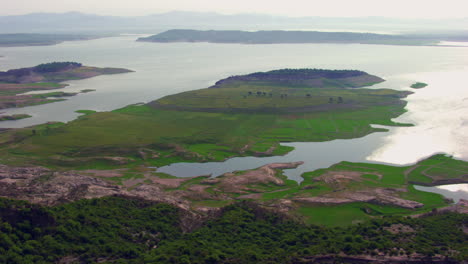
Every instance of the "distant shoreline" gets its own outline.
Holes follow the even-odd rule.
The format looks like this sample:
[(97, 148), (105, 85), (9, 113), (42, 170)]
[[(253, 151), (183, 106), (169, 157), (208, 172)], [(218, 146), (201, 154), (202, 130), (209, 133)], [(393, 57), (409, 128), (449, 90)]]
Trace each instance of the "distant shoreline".
[(346, 32), (299, 31), (276, 30), (266, 31), (251, 31), (229, 30), (200, 30), (178, 29), (173, 29), (151, 36), (138, 38), (137, 41), (146, 42), (168, 43), (181, 42), (197, 42), (220, 43), (253, 44), (296, 44), (319, 43), (354, 44), (370, 44), (393, 45), (422, 46), (436, 46), (442, 39), (435, 37), (426, 37), (414, 35), (395, 35), (368, 33)]

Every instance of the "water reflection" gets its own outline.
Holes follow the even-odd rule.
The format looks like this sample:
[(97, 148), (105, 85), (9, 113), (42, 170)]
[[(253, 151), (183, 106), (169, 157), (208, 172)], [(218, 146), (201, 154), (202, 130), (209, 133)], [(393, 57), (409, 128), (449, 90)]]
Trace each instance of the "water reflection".
[(428, 72), (407, 76), (412, 79), (426, 82), (430, 85), (418, 91), (408, 97), (407, 113), (396, 119), (396, 121), (414, 123), (414, 127), (397, 128), (384, 139), (384, 143), (373, 152), (368, 158), (374, 161), (382, 161), (399, 164), (417, 161), (421, 157), (430, 155), (436, 152), (444, 152), (458, 158), (468, 160), (468, 149), (466, 143), (468, 139), (468, 90), (463, 81), (468, 75), (468, 67), (461, 70), (446, 72)]

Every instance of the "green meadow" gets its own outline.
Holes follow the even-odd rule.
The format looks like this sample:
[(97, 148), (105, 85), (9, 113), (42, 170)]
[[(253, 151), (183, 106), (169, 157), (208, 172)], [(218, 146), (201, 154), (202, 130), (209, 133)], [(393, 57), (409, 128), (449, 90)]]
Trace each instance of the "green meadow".
[(138, 150), (147, 149), (161, 154), (158, 159), (149, 159), (145, 162), (155, 162), (161, 165), (170, 163), (175, 156), (188, 161), (222, 160), (232, 156), (253, 155), (273, 149), (272, 155), (280, 155), (289, 152), (291, 148), (278, 146), (280, 142), (321, 141), (361, 137), (373, 132), (385, 131), (385, 129), (371, 127), (371, 124), (396, 125), (390, 119), (404, 112), (403, 107), (387, 106), (377, 106), (367, 109), (350, 111), (338, 110), (329, 112), (289, 114), (283, 115), (259, 113), (255, 114), (241, 113), (221, 113), (163, 110), (153, 108), (147, 105), (134, 105), (110, 112), (88, 113), (67, 124), (46, 124), (35, 127), (13, 130), (0, 134), (1, 161), (5, 163), (16, 160), (22, 163), (28, 162), (48, 165), (47, 159), (60, 157), (75, 158), (87, 156), (112, 155), (122, 156), (142, 161), (138, 156)]

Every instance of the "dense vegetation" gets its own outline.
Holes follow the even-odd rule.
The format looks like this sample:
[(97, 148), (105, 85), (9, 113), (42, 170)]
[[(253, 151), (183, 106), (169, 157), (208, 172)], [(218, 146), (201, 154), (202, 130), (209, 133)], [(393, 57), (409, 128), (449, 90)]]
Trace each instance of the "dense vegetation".
[(50, 62), (52, 63), (48, 63), (40, 64), (34, 67), (34, 71), (43, 73), (52, 72), (57, 72), (63, 70), (79, 67), (83, 66), (82, 65), (81, 63), (73, 62)]
[(339, 70), (313, 69), (291, 69), (286, 69), (274, 70), (266, 72), (258, 72), (246, 75), (246, 77), (253, 77), (266, 78), (271, 77), (280, 79), (281, 78), (297, 78), (301, 79), (308, 78), (342, 78), (358, 76), (362, 75), (366, 75), (367, 73), (357, 70)]
[(381, 78), (362, 71), (354, 70), (338, 70), (316, 69), (306, 69), (283, 69), (264, 72), (258, 72), (250, 74), (234, 76), (218, 81), (213, 87), (219, 88), (238, 83), (244, 84), (255, 85), (285, 86), (297, 88), (331, 88), (335, 87), (344, 88), (355, 88), (373, 85), (373, 84), (385, 81)]
[(379, 34), (369, 33), (341, 32), (296, 31), (283, 31), (279, 30), (273, 31), (258, 31), (254, 32), (246, 31), (228, 30), (224, 31), (220, 30), (209, 30), (205, 31), (199, 30), (173, 29), (148, 37), (139, 38), (138, 41), (161, 42), (202, 42), (225, 43), (267, 44), (278, 43), (345, 43), (380, 44), (407, 45), (416, 45), (431, 44), (439, 42), (434, 38), (429, 38), (420, 36)]
[[(0, 263), (53, 263), (61, 259), (73, 262), (90, 263), (97, 261), (101, 263), (287, 263), (298, 262), (302, 259), (314, 256), (343, 253), (349, 255), (367, 254), (372, 255), (381, 254), (405, 256), (414, 253), (419, 253), (429, 257), (439, 254), (454, 259), (462, 260), (467, 258), (468, 250), (466, 246), (467, 235), (460, 230), (468, 220), (466, 215), (452, 214), (437, 215), (421, 218), (403, 218), (399, 217), (377, 218), (371, 221), (345, 228), (329, 228), (305, 225), (283, 215), (266, 210), (253, 203), (242, 202), (226, 207), (215, 218), (203, 223), (195, 218), (187, 218), (188, 213), (164, 204), (154, 204), (134, 199), (111, 197), (99, 199), (84, 200), (64, 205), (48, 208), (0, 198)], [(198, 221), (201, 227), (186, 233), (182, 230), (183, 221)]]

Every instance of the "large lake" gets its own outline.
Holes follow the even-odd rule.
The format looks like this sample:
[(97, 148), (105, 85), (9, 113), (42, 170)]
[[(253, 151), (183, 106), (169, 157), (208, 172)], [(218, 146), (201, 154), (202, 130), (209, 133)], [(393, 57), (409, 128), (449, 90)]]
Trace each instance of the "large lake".
[(178, 43), (164, 44), (135, 42), (136, 36), (121, 36), (87, 41), (67, 42), (53, 46), (0, 48), (0, 70), (34, 66), (41, 63), (55, 61), (77, 61), (86, 65), (106, 67), (120, 67), (132, 69), (134, 73), (97, 77), (85, 80), (65, 82), (71, 84), (63, 91), (78, 91), (84, 89), (93, 89), (97, 91), (72, 97), (67, 101), (19, 109), (0, 110), (8, 114), (21, 113), (32, 114), (33, 118), (16, 121), (0, 122), (0, 127), (22, 127), (52, 121), (69, 121), (77, 117), (75, 110), (86, 109), (101, 111), (112, 110), (130, 104), (150, 101), (173, 93), (208, 87), (218, 80), (233, 75), (283, 68), (299, 68), (358, 69), (383, 77), (387, 81), (374, 87), (398, 89), (409, 89), (409, 85), (417, 81), (429, 83), (428, 87), (418, 90), (408, 98), (407, 113), (399, 117), (398, 121), (414, 123), (415, 127), (393, 128), (390, 132), (373, 134), (359, 139), (314, 143), (294, 143), (296, 150), (284, 157), (234, 159), (222, 164), (217, 163), (209, 165), (191, 164), (188, 171), (186, 165), (172, 166), (173, 171), (179, 171), (181, 175), (187, 171), (205, 174), (256, 167), (272, 161), (307, 161), (302, 167), (287, 172), (289, 177), (297, 179), (301, 172), (331, 165), (342, 160), (379, 162), (403, 165), (415, 162), (434, 153), (443, 152), (468, 161), (468, 86), (466, 80), (468, 76), (468, 47), (421, 47), (349, 44), (291, 44), (257, 45), (194, 43)]

